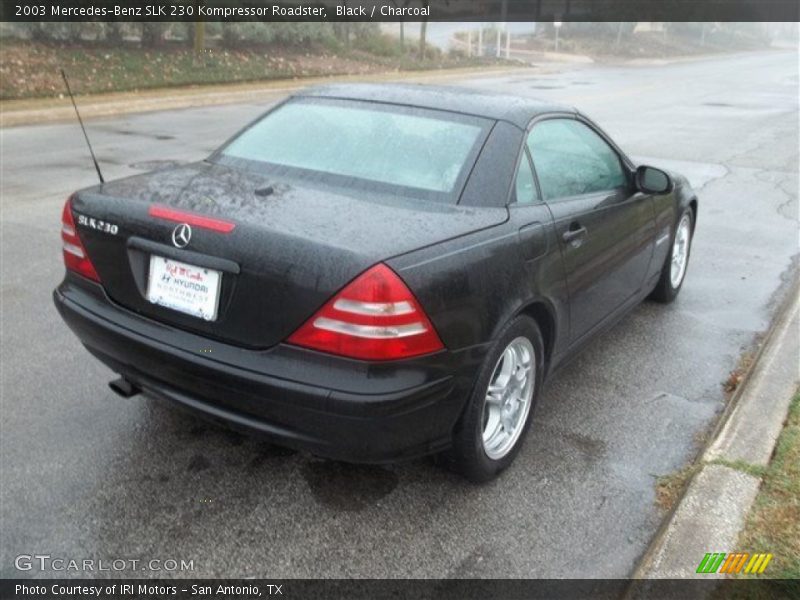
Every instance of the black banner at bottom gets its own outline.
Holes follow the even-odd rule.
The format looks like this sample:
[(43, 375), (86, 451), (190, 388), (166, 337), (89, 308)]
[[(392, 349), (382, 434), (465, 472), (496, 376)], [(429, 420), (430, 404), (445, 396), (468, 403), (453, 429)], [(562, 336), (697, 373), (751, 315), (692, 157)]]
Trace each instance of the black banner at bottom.
[(727, 598), (731, 597), (800, 598), (800, 580), (750, 579), (708, 579), (607, 580), (558, 580), (478, 579), (413, 580), (405, 579), (372, 580), (356, 579), (320, 580), (282, 579), (169, 580), (119, 579), (8, 579), (0, 581), (0, 597), (4, 600), (21, 599), (59, 600), (92, 598), (106, 600), (209, 600), (270, 598), (285, 599), (351, 599), (355, 600), (412, 599), (460, 600), (483, 599), (499, 600), (578, 599), (685, 599), (710, 597)]

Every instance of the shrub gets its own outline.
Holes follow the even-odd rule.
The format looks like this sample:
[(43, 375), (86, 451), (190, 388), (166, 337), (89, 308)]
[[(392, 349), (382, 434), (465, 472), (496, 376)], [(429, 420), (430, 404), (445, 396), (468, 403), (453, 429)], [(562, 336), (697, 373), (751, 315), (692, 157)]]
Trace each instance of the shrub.
[(334, 34), (331, 24), (319, 22), (275, 22), (271, 23), (255, 22), (243, 22), (239, 23), (222, 23), (222, 34), (223, 44), (227, 47), (235, 47), (243, 45), (256, 45), (279, 44), (294, 46), (316, 43), (328, 44), (332, 41)]
[(357, 49), (378, 56), (394, 57), (403, 54), (403, 50), (400, 45), (399, 40), (389, 35), (381, 33), (370, 34), (359, 37), (355, 39), (354, 46)]

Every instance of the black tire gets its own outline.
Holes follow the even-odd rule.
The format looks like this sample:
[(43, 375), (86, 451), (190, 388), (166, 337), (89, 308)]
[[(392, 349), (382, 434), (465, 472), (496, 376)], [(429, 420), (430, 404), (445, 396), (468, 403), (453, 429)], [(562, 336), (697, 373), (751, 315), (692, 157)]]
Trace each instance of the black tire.
[[(676, 223), (675, 228), (670, 239), (670, 250), (665, 259), (657, 285), (651, 293), (649, 298), (660, 303), (671, 303), (677, 296), (685, 280), (686, 272), (691, 254), (692, 241), (694, 228), (693, 221), (693, 213), (691, 208), (686, 208)], [(687, 248), (686, 262), (683, 275), (677, 285), (674, 287), (671, 279), (671, 266), (673, 255), (675, 251), (675, 239), (678, 229), (684, 218), (688, 219), (689, 227), (688, 250)]]
[[(486, 482), (494, 478), (511, 464), (521, 448), (530, 425), (533, 412), (542, 387), (544, 371), (544, 344), (540, 330), (535, 320), (526, 316), (519, 316), (507, 324), (503, 329), (484, 360), (464, 411), (455, 428), (452, 448), (439, 457), (440, 463), (476, 483)], [(533, 346), (535, 371), (533, 379), (533, 391), (528, 412), (519, 435), (510, 450), (499, 459), (491, 459), (484, 450), (483, 433), (484, 404), (489, 384), (499, 360), (511, 342), (520, 337), (526, 338)]]

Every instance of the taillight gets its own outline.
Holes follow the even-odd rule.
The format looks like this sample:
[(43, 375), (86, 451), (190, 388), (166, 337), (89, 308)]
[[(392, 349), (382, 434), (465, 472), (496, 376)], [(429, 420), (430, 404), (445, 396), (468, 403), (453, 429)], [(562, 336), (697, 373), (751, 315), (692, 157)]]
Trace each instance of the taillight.
[(366, 271), (346, 286), (287, 339), (289, 343), (325, 352), (363, 360), (396, 360), (436, 352), (444, 347), (434, 328), (416, 299), (400, 277), (384, 264), (379, 264)]
[(66, 268), (76, 272), (83, 276), (99, 283), (100, 281), (99, 277), (89, 258), (87, 253), (77, 233), (71, 207), (71, 202), (72, 198), (70, 196), (65, 203), (62, 214), (62, 224), (61, 235), (63, 243), (63, 257)]

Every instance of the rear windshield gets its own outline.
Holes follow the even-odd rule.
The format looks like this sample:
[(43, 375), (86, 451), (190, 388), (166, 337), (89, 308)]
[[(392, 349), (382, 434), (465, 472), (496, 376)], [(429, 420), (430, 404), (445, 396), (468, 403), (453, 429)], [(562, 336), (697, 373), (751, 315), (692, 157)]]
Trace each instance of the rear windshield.
[(459, 191), (487, 132), (489, 120), (445, 112), (365, 102), (310, 98), (293, 100), (270, 112), (243, 132), (218, 153), (217, 159), (252, 162), (259, 168), (273, 173), (326, 179), (330, 182), (351, 185), (360, 183), (374, 184), (388, 192), (405, 192), (435, 199), (450, 199)]

